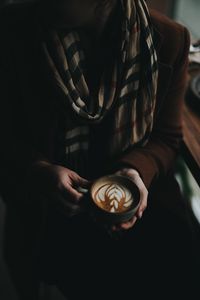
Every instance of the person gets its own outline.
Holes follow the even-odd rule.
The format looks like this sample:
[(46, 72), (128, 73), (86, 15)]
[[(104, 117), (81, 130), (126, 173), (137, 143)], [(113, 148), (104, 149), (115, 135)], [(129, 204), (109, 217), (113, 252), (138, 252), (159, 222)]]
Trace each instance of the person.
[[(155, 297), (158, 290), (149, 270), (155, 269), (157, 283), (171, 293), (173, 289), (180, 292), (183, 276), (178, 280), (183, 268), (182, 261), (184, 254), (178, 253), (185, 244), (185, 237), (188, 233), (180, 234), (176, 219), (171, 212), (169, 221), (169, 211), (160, 207), (160, 198), (179, 198), (178, 187), (170, 178), (182, 139), (182, 108), (187, 79), (188, 54), (190, 39), (187, 29), (155, 11), (149, 11), (146, 2), (142, 0), (73, 0), (49, 1), (43, 0), (32, 4), (12, 7), (3, 11), (1, 21), (1, 36), (2, 40), (0, 70), (1, 110), (1, 189), (8, 208), (12, 211), (7, 232), (13, 231), (14, 217), (20, 219), (19, 231), (26, 242), (8, 241), (6, 252), (16, 266), (20, 261), (20, 272), (26, 274), (39, 266), (39, 274), (43, 280), (56, 284), (69, 299), (101, 299), (123, 299), (138, 294), (142, 300), (143, 291), (143, 280)], [(107, 231), (90, 219), (83, 209), (84, 197), (78, 187), (88, 188), (93, 180), (105, 174), (119, 174), (129, 177), (140, 189), (140, 204), (135, 216), (126, 223), (115, 224)], [(13, 245), (21, 260), (12, 254)], [(38, 257), (31, 266), (29, 262), (33, 257)], [(19, 268), (15, 275), (19, 282)], [(119, 233), (119, 239), (112, 238)], [(159, 210), (154, 206), (158, 202)], [(22, 258), (27, 262), (22, 265)]]

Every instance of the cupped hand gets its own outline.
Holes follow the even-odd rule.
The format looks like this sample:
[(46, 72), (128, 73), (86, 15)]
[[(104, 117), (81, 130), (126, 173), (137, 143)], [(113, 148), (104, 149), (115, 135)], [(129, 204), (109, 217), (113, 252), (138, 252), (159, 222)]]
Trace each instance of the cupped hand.
[(137, 186), (139, 188), (140, 194), (140, 200), (138, 209), (136, 213), (128, 222), (124, 223), (117, 224), (112, 227), (113, 232), (114, 231), (118, 231), (123, 229), (126, 230), (127, 230), (133, 227), (135, 224), (138, 218), (141, 219), (144, 212), (147, 206), (148, 192), (148, 191), (139, 174), (135, 169), (131, 168), (123, 168), (118, 171), (114, 174), (121, 175), (127, 177), (133, 181)]
[(29, 175), (29, 184), (33, 189), (39, 193), (43, 194), (48, 200), (52, 201), (56, 208), (60, 210), (68, 216), (72, 216), (80, 212), (82, 208), (82, 204), (81, 200), (83, 197), (83, 193), (79, 192), (79, 188), (88, 188), (90, 184), (88, 180), (80, 176), (74, 171), (62, 166), (49, 163), (45, 161), (39, 161), (33, 165)]

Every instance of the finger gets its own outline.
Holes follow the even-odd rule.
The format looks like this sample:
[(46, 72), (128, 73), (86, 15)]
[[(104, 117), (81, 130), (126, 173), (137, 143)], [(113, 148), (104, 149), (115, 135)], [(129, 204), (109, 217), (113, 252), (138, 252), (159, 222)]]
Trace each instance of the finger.
[(71, 201), (75, 203), (78, 203), (81, 199), (83, 196), (83, 194), (79, 192), (71, 186), (69, 185), (65, 186), (62, 190), (62, 193), (64, 197), (69, 199)]
[(143, 198), (147, 198), (148, 196), (148, 191), (145, 185), (144, 184), (144, 183), (138, 172), (133, 169), (134, 170), (130, 169), (125, 169), (121, 171), (119, 171), (115, 174), (119, 173), (117, 174), (122, 174), (126, 176), (136, 184), (140, 191), (140, 197)]
[(81, 186), (82, 187), (89, 187), (90, 183), (90, 181), (78, 175), (77, 176), (75, 180), (75, 183)]
[(137, 184), (138, 188), (144, 191), (146, 192), (144, 193), (148, 192), (141, 177), (137, 171), (133, 169), (130, 169), (126, 170), (124, 174), (128, 177), (135, 183)]
[(144, 212), (147, 207), (147, 199), (148, 198), (144, 197), (141, 199), (141, 203), (138, 210), (136, 214), (137, 217), (141, 219)]
[(136, 222), (137, 221), (137, 217), (135, 216), (128, 222), (120, 224), (121, 229), (127, 230), (128, 229), (132, 228)]
[(132, 177), (132, 179), (135, 183), (139, 189), (140, 193), (140, 201), (139, 208), (136, 214), (137, 217), (140, 218), (142, 217), (143, 213), (147, 206), (148, 192), (148, 191), (145, 186), (142, 180), (139, 176), (135, 176), (137, 177)]
[(140, 192), (140, 194), (141, 202), (144, 203), (145, 206), (148, 198), (148, 192), (146, 188), (141, 188), (141, 190), (139, 186)]

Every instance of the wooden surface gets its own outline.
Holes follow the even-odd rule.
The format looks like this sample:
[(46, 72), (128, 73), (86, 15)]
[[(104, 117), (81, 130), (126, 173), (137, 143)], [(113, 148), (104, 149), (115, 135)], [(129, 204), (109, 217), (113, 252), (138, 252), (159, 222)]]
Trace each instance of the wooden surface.
[(200, 111), (198, 112), (189, 107), (188, 104), (185, 103), (183, 111), (183, 127), (184, 141), (182, 147), (182, 155), (196, 180), (200, 187)]
[(184, 142), (182, 146), (182, 152), (183, 156), (193, 175), (197, 181), (200, 186), (200, 112), (198, 116), (194, 111), (193, 111), (186, 105), (184, 106), (183, 117), (184, 121), (183, 122)]

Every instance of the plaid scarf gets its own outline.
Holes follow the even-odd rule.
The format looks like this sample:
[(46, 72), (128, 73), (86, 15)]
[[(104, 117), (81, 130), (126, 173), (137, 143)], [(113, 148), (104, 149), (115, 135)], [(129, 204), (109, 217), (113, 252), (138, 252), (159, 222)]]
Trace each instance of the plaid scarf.
[[(147, 142), (152, 131), (154, 111), (156, 99), (158, 74), (157, 57), (153, 41), (151, 24), (148, 9), (144, 0), (121, 0), (121, 7), (123, 10), (123, 16), (121, 33), (120, 52), (112, 64), (105, 69), (100, 84), (97, 97), (93, 97), (90, 93), (83, 71), (85, 59), (84, 51), (82, 50), (80, 37), (78, 31), (72, 30), (61, 37), (56, 30), (52, 30), (49, 34), (49, 40), (43, 43), (43, 49), (50, 69), (53, 76), (53, 80), (60, 92), (62, 102), (66, 116), (65, 148), (66, 164), (80, 173), (83, 163), (84, 157), (86, 157), (90, 147), (90, 131), (92, 124), (103, 122), (105, 117), (109, 111), (113, 111), (111, 123), (111, 128), (109, 128), (109, 142), (105, 145), (108, 156), (112, 157), (120, 154), (134, 145), (139, 145), (144, 146)], [(75, 114), (76, 118), (71, 117)]]

